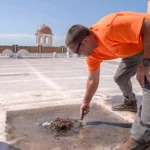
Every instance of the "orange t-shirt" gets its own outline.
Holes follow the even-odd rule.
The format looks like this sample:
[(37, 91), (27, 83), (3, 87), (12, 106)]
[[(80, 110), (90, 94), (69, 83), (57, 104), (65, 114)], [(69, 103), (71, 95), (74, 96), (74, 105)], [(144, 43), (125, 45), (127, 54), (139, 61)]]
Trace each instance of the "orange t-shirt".
[(98, 46), (97, 48), (93, 50), (92, 54), (86, 58), (86, 63), (87, 61), (89, 71), (92, 72), (96, 71), (100, 64), (103, 60), (107, 60), (119, 58), (123, 58), (134, 55), (138, 53), (143, 51), (142, 37), (140, 36), (140, 32), (144, 17), (145, 18), (150, 18), (150, 15), (148, 14), (132, 12), (120, 12), (116, 13), (113, 13), (100, 19), (97, 23), (90, 27), (90, 28), (98, 38)]

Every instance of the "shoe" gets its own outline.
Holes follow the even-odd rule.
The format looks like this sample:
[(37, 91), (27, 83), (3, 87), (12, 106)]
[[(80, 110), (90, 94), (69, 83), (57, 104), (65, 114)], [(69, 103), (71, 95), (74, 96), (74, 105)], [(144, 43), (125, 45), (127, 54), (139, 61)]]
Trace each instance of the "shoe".
[(126, 111), (137, 112), (137, 102), (138, 101), (134, 100), (130, 101), (132, 100), (128, 101), (126, 100), (118, 104), (114, 104), (112, 107), (112, 110), (115, 111)]
[(150, 145), (150, 143), (148, 143), (141, 141), (143, 142), (138, 142), (135, 140), (130, 136), (126, 142), (121, 146), (119, 147), (117, 146), (113, 148), (112, 146), (111, 150), (148, 150), (148, 148)]

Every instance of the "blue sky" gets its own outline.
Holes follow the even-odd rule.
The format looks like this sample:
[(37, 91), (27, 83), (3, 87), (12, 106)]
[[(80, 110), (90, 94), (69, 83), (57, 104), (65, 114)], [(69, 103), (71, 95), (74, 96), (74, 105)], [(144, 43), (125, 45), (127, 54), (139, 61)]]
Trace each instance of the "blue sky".
[(10, 45), (14, 44), (23, 45), (35, 45), (35, 34), (37, 29), (40, 25), (45, 24), (51, 28), (54, 35), (53, 38), (53, 45), (56, 46), (64, 45), (64, 41), (66, 33), (69, 27), (75, 24), (82, 24), (88, 27), (96, 22), (101, 18), (106, 15), (113, 12), (122, 11), (133, 11), (147, 13), (147, 0), (0, 0), (0, 17), (1, 21), (0, 26), (0, 45), (6, 45), (4, 44)]

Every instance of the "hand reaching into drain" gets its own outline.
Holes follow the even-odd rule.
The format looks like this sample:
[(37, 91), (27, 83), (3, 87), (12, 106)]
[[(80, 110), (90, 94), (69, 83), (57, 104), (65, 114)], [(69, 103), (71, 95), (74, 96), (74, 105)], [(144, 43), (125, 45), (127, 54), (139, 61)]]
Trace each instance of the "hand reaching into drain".
[(84, 115), (88, 114), (89, 110), (89, 103), (87, 103), (83, 101), (81, 106), (80, 109), (80, 115), (84, 114)]

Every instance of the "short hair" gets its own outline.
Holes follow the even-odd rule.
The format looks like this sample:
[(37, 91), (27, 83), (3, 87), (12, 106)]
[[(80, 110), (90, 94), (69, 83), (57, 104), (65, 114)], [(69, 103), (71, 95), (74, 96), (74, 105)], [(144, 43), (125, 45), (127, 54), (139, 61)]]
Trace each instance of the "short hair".
[(74, 25), (69, 29), (67, 33), (65, 42), (66, 46), (70, 45), (71, 44), (77, 44), (84, 38), (89, 35), (91, 31), (90, 30), (90, 29), (84, 26), (79, 24), (80, 25)]

